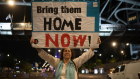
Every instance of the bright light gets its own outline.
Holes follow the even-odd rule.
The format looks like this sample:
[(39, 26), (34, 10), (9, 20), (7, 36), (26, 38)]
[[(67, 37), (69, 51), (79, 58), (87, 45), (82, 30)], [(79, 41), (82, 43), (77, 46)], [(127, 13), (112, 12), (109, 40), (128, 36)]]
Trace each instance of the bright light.
[(116, 42), (112, 42), (112, 46), (114, 47), (118, 44)]
[(20, 71), (15, 71), (18, 73), (20, 73)]
[(85, 70), (81, 70), (81, 73), (85, 73)]
[(48, 49), (48, 53), (49, 52), (52, 50)]
[(114, 72), (112, 71), (108, 72), (111, 74)]
[(25, 26), (25, 23), (21, 23), (21, 26)]
[(121, 54), (125, 55), (124, 54), (124, 51), (122, 50), (121, 49)]
[(121, 67), (122, 66), (117, 67), (120, 69)]
[(112, 70), (111, 68), (109, 73), (112, 74), (115, 69), (116, 68), (112, 68)]
[(19, 63), (21, 62), (20, 60)]
[(126, 46), (129, 46), (129, 43), (126, 43)]
[(11, 6), (13, 6), (15, 4), (15, 0), (8, 0), (8, 4)]
[(98, 50), (94, 50), (94, 52), (98, 52)]
[(89, 51), (87, 50), (89, 49), (84, 49), (85, 52)]
[(112, 59), (114, 56), (115, 55), (111, 55)]
[(16, 69), (19, 69), (18, 65), (17, 67), (16, 65)]
[(101, 74), (105, 73), (104, 72), (104, 69), (103, 68), (99, 68), (100, 75)]
[(124, 53), (123, 49), (121, 52), (122, 53)]
[(57, 58), (57, 55), (54, 56)]
[(34, 70), (34, 68), (31, 68), (31, 70)]
[(60, 48), (58, 51), (59, 52), (61, 52)]
[(11, 55), (7, 54), (8, 57)]
[(102, 54), (99, 54), (99, 56), (102, 56)]
[(98, 74), (98, 69), (94, 69), (94, 74)]

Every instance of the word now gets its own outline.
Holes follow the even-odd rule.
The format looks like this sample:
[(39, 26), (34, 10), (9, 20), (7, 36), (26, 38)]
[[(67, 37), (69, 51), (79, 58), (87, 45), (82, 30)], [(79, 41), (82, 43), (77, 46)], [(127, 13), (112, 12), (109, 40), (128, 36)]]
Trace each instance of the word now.
[[(74, 44), (72, 44), (75, 48), (78, 44), (79, 42), (80, 46), (83, 46), (85, 41), (87, 37), (87, 35), (83, 35), (75, 36), (76, 35), (71, 36), (68, 34), (65, 33), (61, 35), (55, 34), (54, 40), (49, 34), (45, 34), (45, 37), (46, 41), (45, 46), (48, 47), (50, 46), (50, 43), (53, 43), (55, 47), (60, 47), (60, 45), (63, 47), (69, 47), (72, 42)], [(61, 40), (58, 39), (59, 37), (60, 39)], [(59, 43), (60, 43), (60, 44), (59, 45)]]
[(57, 17), (53, 19), (51, 18), (48, 19), (44, 18), (44, 30), (46, 30), (48, 26), (48, 30), (52, 30), (53, 27), (55, 31), (56, 30), (64, 30), (65, 27), (70, 27), (71, 30), (81, 30), (81, 23), (82, 19), (80, 18), (75, 18), (74, 22), (71, 20), (68, 21), (64, 19), (63, 21), (61, 18)]

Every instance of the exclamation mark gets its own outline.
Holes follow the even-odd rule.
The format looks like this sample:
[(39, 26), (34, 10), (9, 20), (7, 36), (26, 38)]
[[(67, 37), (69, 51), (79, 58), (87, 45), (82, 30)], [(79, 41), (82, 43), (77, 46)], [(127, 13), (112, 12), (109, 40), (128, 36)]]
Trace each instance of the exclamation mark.
[(89, 42), (89, 46), (90, 48), (91, 40), (91, 36), (88, 36)]

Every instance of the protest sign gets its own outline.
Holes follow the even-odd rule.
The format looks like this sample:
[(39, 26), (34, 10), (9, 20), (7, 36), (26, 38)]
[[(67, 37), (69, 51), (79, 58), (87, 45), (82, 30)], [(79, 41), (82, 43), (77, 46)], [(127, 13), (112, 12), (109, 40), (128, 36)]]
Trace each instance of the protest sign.
[[(90, 45), (89, 42), (89, 37), (91, 41), (91, 43), (96, 41), (97, 42), (98, 35), (97, 31), (97, 29), (99, 21), (98, 17), (98, 13), (96, 13), (98, 10), (99, 9), (98, 2), (32, 2), (33, 24), (33, 31), (32, 35), (34, 39), (38, 40), (38, 43), (37, 43), (33, 45), (34, 47), (49, 48), (61, 48), (65, 47), (78, 48), (97, 47), (99, 46)], [(91, 13), (88, 12), (90, 11)], [(92, 13), (94, 14), (91, 14)]]

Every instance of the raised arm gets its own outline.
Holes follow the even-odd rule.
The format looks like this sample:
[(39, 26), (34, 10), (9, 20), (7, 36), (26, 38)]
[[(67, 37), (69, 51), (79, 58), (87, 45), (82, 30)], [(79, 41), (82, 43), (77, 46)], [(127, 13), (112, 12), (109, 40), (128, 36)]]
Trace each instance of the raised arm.
[[(76, 58), (73, 60), (78, 68), (87, 61), (94, 55), (94, 48), (90, 48), (87, 52), (85, 52), (80, 56), (77, 58)], [(97, 44), (101, 44), (100, 36), (97, 41)]]
[[(58, 64), (60, 60), (61, 59), (56, 58), (53, 56), (47, 53), (47, 52), (40, 48), (36, 48), (37, 51), (39, 56), (44, 60), (48, 62), (48, 63), (54, 67), (56, 67)], [(31, 37), (30, 42), (31, 45), (36, 41)]]
[(37, 48), (38, 54), (40, 57), (46, 61), (51, 65), (56, 68), (56, 67), (58, 64), (60, 60), (61, 59), (56, 58), (53, 56), (47, 53), (47, 52), (40, 48)]
[(88, 60), (94, 55), (94, 52), (92, 50), (94, 49), (89, 49), (88, 51), (83, 53), (82, 55), (77, 58), (76, 58), (73, 60), (78, 68)]

